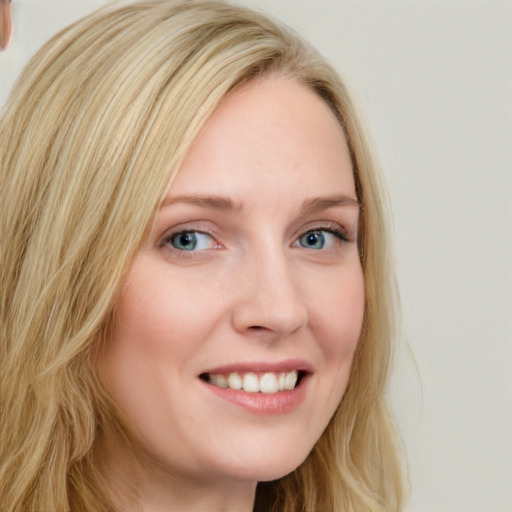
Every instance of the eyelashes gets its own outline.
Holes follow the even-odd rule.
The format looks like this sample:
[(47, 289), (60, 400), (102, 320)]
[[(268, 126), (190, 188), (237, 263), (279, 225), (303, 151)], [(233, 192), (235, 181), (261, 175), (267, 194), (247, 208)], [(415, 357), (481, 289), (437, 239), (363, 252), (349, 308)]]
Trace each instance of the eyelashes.
[[(200, 230), (191, 228), (189, 229), (182, 229), (166, 234), (160, 244), (161, 248), (166, 248), (177, 255), (187, 257), (191, 257), (205, 251), (216, 250), (224, 248), (215, 238), (213, 234)], [(290, 246), (318, 252), (337, 249), (344, 243), (348, 243), (351, 241), (344, 230), (338, 224), (330, 223), (327, 225), (320, 225), (302, 232)]]

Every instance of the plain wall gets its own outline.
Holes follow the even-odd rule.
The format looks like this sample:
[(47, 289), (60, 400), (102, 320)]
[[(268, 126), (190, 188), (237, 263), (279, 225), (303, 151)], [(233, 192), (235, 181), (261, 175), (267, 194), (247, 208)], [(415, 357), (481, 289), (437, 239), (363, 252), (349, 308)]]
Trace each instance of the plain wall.
[[(295, 28), (315, 45), (351, 84), (367, 117), (387, 180), (394, 212), (397, 271), (401, 291), (404, 339), (409, 342), (418, 365), (419, 377), (404, 343), (397, 359), (397, 370), (390, 393), (408, 455), (412, 487), (410, 512), (512, 512), (512, 1), (503, 0), (408, 0), (244, 0), (239, 2), (269, 12)], [(42, 43), (64, 26), (108, 1), (102, 0), (13, 0), (15, 32), (10, 48), (0, 54), (0, 106), (4, 103), (17, 74)]]

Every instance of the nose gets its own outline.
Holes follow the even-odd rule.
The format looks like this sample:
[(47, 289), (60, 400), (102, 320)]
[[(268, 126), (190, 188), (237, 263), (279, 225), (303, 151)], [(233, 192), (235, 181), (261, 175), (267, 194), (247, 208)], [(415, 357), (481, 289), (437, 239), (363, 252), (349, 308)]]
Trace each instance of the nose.
[(236, 303), (232, 311), (232, 322), (235, 330), (243, 334), (250, 334), (270, 341), (291, 335), (308, 324), (308, 311), (299, 284), (299, 280), (283, 251), (277, 251), (255, 254), (242, 266), (237, 284)]

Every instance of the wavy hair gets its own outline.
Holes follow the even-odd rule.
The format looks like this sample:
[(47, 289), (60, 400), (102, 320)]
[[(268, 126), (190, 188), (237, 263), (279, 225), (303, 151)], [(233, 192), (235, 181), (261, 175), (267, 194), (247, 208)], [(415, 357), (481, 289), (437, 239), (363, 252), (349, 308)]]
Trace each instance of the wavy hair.
[(32, 59), (18, 81), (0, 120), (0, 236), (0, 333), (1, 417), (0, 480), (4, 512), (113, 510), (113, 500), (95, 456), (98, 440), (106, 428), (125, 435), (114, 406), (98, 378), (95, 357), (100, 340), (106, 340), (120, 286), (133, 258), (144, 241), (166, 189), (198, 131), (226, 95), (252, 79), (275, 72), (303, 84), (326, 101), (345, 131), (352, 158), (357, 193), (361, 204), (359, 247), (364, 274), (366, 297), (364, 321), (348, 388), (334, 416), (304, 463), (288, 476), (258, 486), (256, 506), (281, 512), (356, 511), (388, 512), (400, 510), (403, 499), (403, 477), (393, 424), (385, 398), (394, 334), (394, 289), (386, 230), (386, 199), (368, 140), (345, 86), (325, 60), (294, 33), (259, 13), (218, 1), (150, 0), (101, 10), (72, 25), (50, 40)]

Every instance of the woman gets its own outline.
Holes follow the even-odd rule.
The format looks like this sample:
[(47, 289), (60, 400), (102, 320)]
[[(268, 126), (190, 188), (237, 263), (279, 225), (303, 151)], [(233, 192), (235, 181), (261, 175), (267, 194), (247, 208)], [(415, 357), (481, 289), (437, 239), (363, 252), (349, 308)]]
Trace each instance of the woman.
[(383, 511), (400, 510), (403, 491), (392, 422), (384, 400), (393, 333), (392, 294), (381, 189), (364, 133), (342, 82), (320, 56), (286, 29), (251, 11), (222, 3), (155, 0), (98, 12), (76, 23), (51, 40), (30, 62), (8, 104), (1, 123), (2, 237), (1, 277), (2, 287), (2, 509), (8, 511), (176, 510)]

